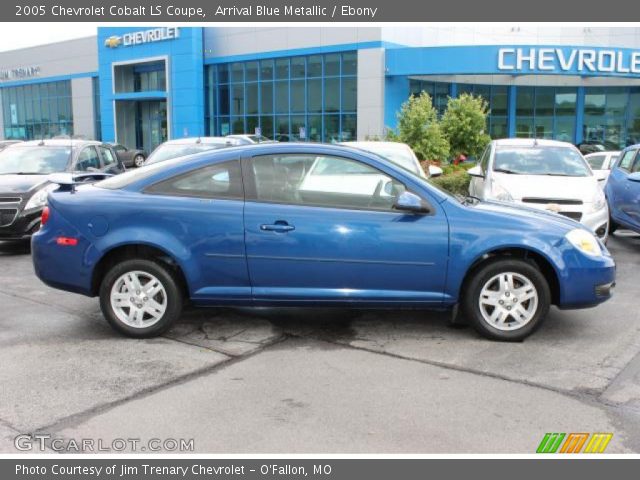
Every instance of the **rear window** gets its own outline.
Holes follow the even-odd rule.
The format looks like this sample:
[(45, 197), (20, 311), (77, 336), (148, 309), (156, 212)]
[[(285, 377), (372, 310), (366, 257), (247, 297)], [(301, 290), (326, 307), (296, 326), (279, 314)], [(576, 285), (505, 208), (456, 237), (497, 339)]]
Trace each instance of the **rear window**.
[(145, 163), (147, 165), (165, 161), (170, 159), (202, 152), (219, 149), (227, 146), (226, 143), (215, 144), (209, 143), (201, 143), (197, 144), (193, 144), (173, 145), (167, 144), (159, 146), (148, 158)]
[(114, 176), (102, 181), (95, 183), (96, 188), (97, 187), (108, 189), (120, 189), (139, 181), (152, 176), (163, 169), (182, 160), (179, 158), (162, 162), (144, 166), (136, 169), (128, 170), (121, 174)]

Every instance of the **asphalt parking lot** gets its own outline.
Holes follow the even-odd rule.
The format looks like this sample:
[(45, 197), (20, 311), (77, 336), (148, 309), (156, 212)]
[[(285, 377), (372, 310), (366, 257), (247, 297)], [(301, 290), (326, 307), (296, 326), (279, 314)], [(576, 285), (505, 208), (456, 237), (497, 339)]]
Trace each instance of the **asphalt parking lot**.
[(99, 301), (46, 288), (34, 275), (28, 248), (21, 245), (0, 243), (0, 453), (15, 453), (13, 437), (25, 433), (42, 433), (65, 439), (103, 439), (106, 445), (115, 438), (192, 438), (197, 453), (534, 453), (545, 432), (614, 432), (607, 453), (640, 452), (640, 268), (640, 236), (620, 231), (608, 243), (619, 269), (614, 299), (592, 310), (562, 312), (554, 308), (542, 329), (523, 343), (507, 344), (485, 341), (470, 328), (449, 328), (445, 314), (413, 311), (355, 312), (332, 310), (188, 310), (180, 323), (161, 339), (132, 341), (111, 331), (99, 312)]

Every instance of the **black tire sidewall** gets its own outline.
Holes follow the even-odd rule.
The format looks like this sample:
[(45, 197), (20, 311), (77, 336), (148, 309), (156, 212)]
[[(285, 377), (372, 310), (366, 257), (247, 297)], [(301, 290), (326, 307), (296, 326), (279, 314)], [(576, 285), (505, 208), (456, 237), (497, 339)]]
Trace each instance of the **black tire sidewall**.
[[(137, 259), (129, 259), (121, 262), (112, 267), (103, 278), (99, 293), (101, 310), (106, 319), (115, 330), (127, 336), (137, 338), (146, 338), (158, 336), (167, 331), (180, 316), (183, 303), (183, 295), (171, 271), (165, 266), (151, 260)], [(164, 315), (160, 321), (147, 328), (134, 328), (125, 324), (119, 319), (113, 310), (110, 299), (111, 290), (116, 280), (124, 274), (131, 271), (141, 271), (150, 273), (158, 279), (164, 286), (167, 296), (167, 308)]]
[[(463, 306), (465, 315), (477, 331), (486, 338), (502, 341), (521, 341), (538, 329), (547, 316), (551, 302), (551, 295), (548, 283), (541, 271), (531, 262), (518, 259), (496, 259), (487, 262), (478, 269), (465, 284), (463, 294)], [(495, 328), (488, 324), (482, 316), (478, 302), (481, 291), (486, 282), (494, 276), (505, 272), (512, 272), (521, 274), (530, 280), (534, 285), (538, 294), (538, 308), (532, 320), (524, 326), (516, 330), (504, 331)]]

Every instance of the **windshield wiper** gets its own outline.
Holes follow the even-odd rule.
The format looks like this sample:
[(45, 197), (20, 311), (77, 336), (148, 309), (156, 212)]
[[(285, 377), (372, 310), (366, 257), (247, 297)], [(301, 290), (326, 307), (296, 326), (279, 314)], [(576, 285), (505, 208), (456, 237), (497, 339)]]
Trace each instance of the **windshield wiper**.
[(520, 172), (513, 171), (513, 170), (498, 168), (494, 168), (493, 171), (496, 172), (510, 174), (520, 174)]
[(554, 176), (569, 177), (574, 176), (574, 175), (559, 173), (546, 173), (542, 175), (550, 176)]

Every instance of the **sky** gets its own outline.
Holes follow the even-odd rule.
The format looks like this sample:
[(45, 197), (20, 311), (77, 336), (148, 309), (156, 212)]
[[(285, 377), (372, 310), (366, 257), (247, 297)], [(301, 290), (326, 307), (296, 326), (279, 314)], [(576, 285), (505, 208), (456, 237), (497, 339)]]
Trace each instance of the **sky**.
[(0, 52), (29, 47), (50, 43), (95, 35), (97, 34), (97, 29), (96, 24), (74, 23), (61, 23), (0, 23)]

